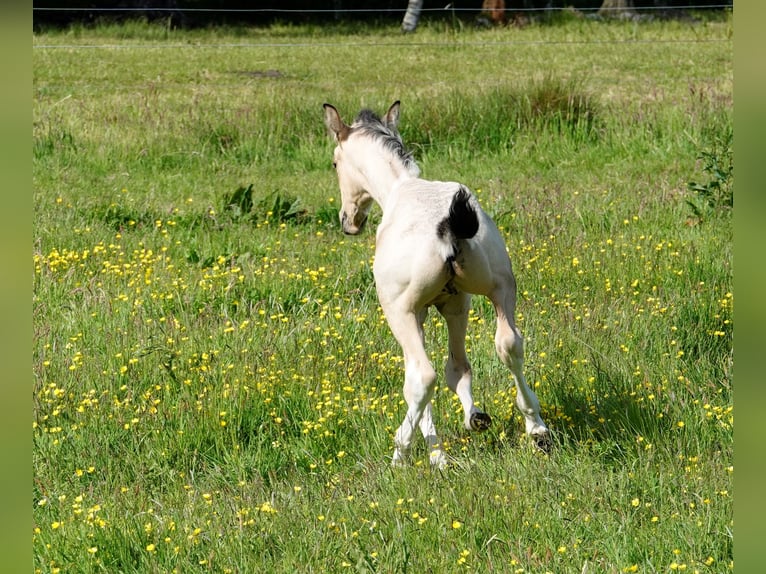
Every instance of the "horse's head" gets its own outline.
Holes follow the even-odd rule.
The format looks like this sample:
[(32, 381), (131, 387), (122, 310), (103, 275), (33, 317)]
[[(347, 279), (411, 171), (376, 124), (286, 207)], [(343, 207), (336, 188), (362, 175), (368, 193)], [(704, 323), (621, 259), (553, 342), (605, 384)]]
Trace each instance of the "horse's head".
[[(339, 214), (341, 226), (344, 233), (352, 235), (358, 234), (363, 228), (365, 224), (374, 199), (369, 190), (370, 184), (365, 168), (365, 149), (357, 145), (352, 145), (350, 139), (354, 137), (354, 129), (344, 123), (335, 107), (324, 103), (325, 123), (327, 128), (336, 145), (333, 154), (333, 165), (337, 173), (341, 196), (341, 208)], [(398, 124), (399, 108), (398, 100), (391, 107), (381, 122), (386, 127), (395, 133)]]

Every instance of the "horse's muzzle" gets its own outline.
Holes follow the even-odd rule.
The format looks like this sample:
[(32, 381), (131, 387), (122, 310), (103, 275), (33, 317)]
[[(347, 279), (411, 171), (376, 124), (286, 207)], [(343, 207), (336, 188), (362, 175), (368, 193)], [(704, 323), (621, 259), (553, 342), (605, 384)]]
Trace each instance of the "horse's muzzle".
[(340, 217), (341, 223), (341, 227), (344, 234), (349, 235), (356, 235), (360, 233), (364, 228), (367, 221), (367, 215), (365, 214), (363, 219), (358, 224), (350, 220), (350, 219), (345, 212), (341, 212)]

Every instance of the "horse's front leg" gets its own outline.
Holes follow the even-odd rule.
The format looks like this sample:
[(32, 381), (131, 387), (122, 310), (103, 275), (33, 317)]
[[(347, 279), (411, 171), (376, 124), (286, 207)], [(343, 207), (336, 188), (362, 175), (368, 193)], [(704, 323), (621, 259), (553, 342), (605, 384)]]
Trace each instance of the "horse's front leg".
[(491, 424), (491, 417), (475, 406), (472, 394), (472, 373), (465, 347), (465, 339), (467, 328), (471, 297), (468, 293), (459, 293), (437, 308), (447, 322), (449, 354), (445, 367), (445, 376), (447, 387), (457, 394), (464, 411), (464, 425), (467, 430), (481, 431), (486, 430)]

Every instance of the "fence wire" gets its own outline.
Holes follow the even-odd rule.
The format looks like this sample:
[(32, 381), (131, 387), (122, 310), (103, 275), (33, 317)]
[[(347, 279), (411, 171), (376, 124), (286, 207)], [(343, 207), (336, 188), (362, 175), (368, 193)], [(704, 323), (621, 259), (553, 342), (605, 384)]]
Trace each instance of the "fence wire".
[[(265, 8), (231, 8), (139, 7), (32, 7), (35, 12), (134, 12), (153, 13), (162, 12), (185, 13), (209, 13), (278, 14), (299, 15), (308, 13), (315, 14), (341, 14), (345, 13), (354, 14), (372, 14), (377, 13), (386, 14), (406, 12), (406, 5), (401, 8), (376, 8), (372, 9), (362, 8), (319, 8), (297, 9)], [(733, 2), (710, 5), (630, 7), (630, 10), (635, 12), (701, 10), (717, 10), (729, 8), (733, 8)], [(476, 12), (481, 10), (481, 6), (473, 7), (454, 7), (449, 4), (442, 8), (422, 8), (421, 13), (433, 13)], [(524, 12), (542, 12), (572, 11), (573, 7), (559, 7), (525, 8), (505, 8), (505, 12), (515, 13)], [(574, 9), (580, 12), (588, 12), (618, 10), (626, 10), (619, 7), (585, 7)]]

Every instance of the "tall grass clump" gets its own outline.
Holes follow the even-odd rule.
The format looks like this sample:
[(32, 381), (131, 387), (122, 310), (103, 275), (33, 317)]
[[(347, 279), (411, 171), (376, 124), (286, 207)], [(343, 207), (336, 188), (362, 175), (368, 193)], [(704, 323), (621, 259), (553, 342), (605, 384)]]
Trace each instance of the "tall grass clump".
[(695, 218), (700, 221), (710, 216), (730, 214), (733, 209), (734, 201), (733, 129), (729, 126), (723, 128), (722, 133), (717, 133), (712, 136), (710, 143), (701, 149), (697, 157), (701, 164), (701, 168), (705, 175), (706, 181), (691, 181), (687, 183), (689, 191), (694, 192), (694, 196), (687, 201)]
[(586, 140), (596, 137), (599, 124), (599, 106), (596, 98), (589, 94), (577, 81), (546, 76), (542, 79), (530, 81), (527, 85), (519, 87), (505, 85), (486, 90), (481, 89), (453, 91), (440, 98), (415, 103), (409, 113), (415, 120), (404, 128), (407, 138), (414, 146), (428, 148), (443, 142), (455, 147), (462, 146), (473, 153), (510, 151), (520, 134), (537, 134), (541, 137), (562, 136), (578, 140)]

